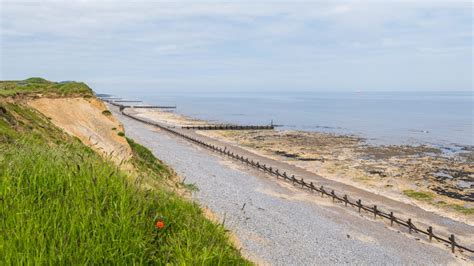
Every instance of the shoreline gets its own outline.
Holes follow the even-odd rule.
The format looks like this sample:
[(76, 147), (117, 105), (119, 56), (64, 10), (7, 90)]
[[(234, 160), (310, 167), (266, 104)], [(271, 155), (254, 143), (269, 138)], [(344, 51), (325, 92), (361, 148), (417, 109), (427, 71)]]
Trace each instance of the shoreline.
[[(403, 145), (375, 145), (366, 143), (364, 139), (359, 137), (329, 133), (283, 130), (250, 130), (248, 131), (197, 131), (195, 133), (221, 141), (231, 143), (249, 151), (271, 159), (288, 163), (309, 171), (328, 179), (336, 181), (369, 191), (375, 194), (384, 195), (395, 200), (417, 206), (429, 211), (472, 225), (472, 217), (474, 213), (474, 151), (467, 151), (467, 156), (454, 155), (444, 156), (442, 150), (424, 145), (415, 146)], [(136, 115), (173, 126), (213, 124), (203, 120), (191, 118), (174, 112), (166, 111), (135, 109)]]
[[(474, 143), (470, 144), (466, 144), (458, 143), (446, 140), (441, 142), (423, 141), (412, 139), (411, 137), (404, 140), (400, 139), (392, 141), (382, 138), (364, 136), (364, 133), (352, 131), (347, 128), (320, 125), (308, 126), (282, 125), (284, 126), (275, 126), (275, 131), (290, 131), (314, 133), (318, 133), (338, 136), (353, 137), (365, 142), (365, 144), (373, 146), (408, 146), (413, 147), (424, 146), (432, 148), (439, 149), (444, 155), (449, 156), (461, 153), (470, 152), (474, 153)], [(187, 125), (221, 125), (234, 124), (232, 123), (225, 123), (217, 121), (217, 120), (194, 117), (190, 115), (182, 113), (177, 110), (169, 110), (165, 111), (158, 111), (166, 114), (166, 112), (173, 113), (177, 120), (182, 122), (186, 121)], [(425, 132), (422, 130), (410, 130), (408, 131), (423, 134), (427, 134), (430, 132)], [(261, 125), (268, 125), (270, 124), (261, 123)]]
[[(199, 189), (193, 192), (193, 197), (202, 207), (211, 209), (229, 230), (235, 233), (249, 254), (255, 254), (259, 262), (287, 262), (285, 264), (297, 264), (293, 259), (305, 259), (298, 264), (307, 264), (316, 259), (321, 261), (327, 257), (320, 254), (333, 254), (343, 251), (342, 257), (347, 258), (352, 254), (358, 254), (352, 261), (368, 262), (362, 254), (369, 255), (368, 260), (373, 262), (377, 258), (369, 254), (384, 254), (387, 250), (393, 258), (407, 258), (405, 263), (419, 259), (426, 262), (426, 257), (417, 255), (425, 253), (420, 248), (438, 247), (425, 252), (432, 257), (438, 248), (443, 249), (442, 245), (425, 243), (419, 238), (398, 227), (389, 227), (372, 219), (326, 200), (314, 200), (315, 194), (292, 186), (284, 182), (277, 182), (262, 173), (196, 146), (161, 129), (123, 117), (122, 121), (125, 126), (127, 134), (151, 149), (189, 183), (193, 184)], [(454, 233), (459, 240), (469, 242), (471, 226), (424, 211), (420, 209), (386, 199), (395, 213), (402, 213), (416, 218), (416, 224), (424, 228), (428, 224), (433, 225), (437, 232)], [(283, 163), (253, 155), (234, 145), (228, 145), (230, 150), (287, 171), (307, 180), (311, 180), (310, 176), (304, 176), (303, 171)], [(355, 196), (376, 201), (384, 196), (374, 196), (353, 187), (341, 190)], [(197, 135), (195, 131), (178, 129), (173, 129), (200, 139), (212, 145), (225, 146), (224, 142)], [(288, 243), (296, 243), (300, 248), (292, 251), (288, 251)], [(328, 181), (325, 185), (340, 190), (334, 182)], [(454, 256), (459, 264), (468, 259)], [(364, 250), (375, 248), (376, 252), (363, 252), (360, 248)], [(133, 109), (129, 109), (126, 113), (137, 116)], [(382, 241), (388, 237), (392, 241)], [(321, 246), (321, 241), (329, 244)], [(305, 249), (304, 256), (299, 255)], [(348, 248), (354, 252), (347, 253)]]

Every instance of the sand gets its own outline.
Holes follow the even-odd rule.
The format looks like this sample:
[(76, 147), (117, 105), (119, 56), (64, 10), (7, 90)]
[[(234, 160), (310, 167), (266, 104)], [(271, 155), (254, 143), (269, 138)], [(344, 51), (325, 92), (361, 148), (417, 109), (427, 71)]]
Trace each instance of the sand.
[[(124, 124), (130, 137), (152, 150), (155, 155), (173, 168), (188, 183), (193, 184), (199, 189), (192, 192), (192, 196), (202, 207), (211, 211), (211, 217), (233, 233), (238, 239), (239, 246), (246, 257), (261, 265), (313, 265), (326, 264), (330, 265), (349, 264), (378, 265), (395, 264), (469, 264), (469, 259), (458, 253), (453, 256), (447, 247), (438, 243), (421, 240), (419, 235), (409, 235), (405, 229), (400, 227), (390, 227), (382, 222), (360, 215), (355, 211), (333, 203), (328, 199), (322, 199), (313, 193), (293, 187), (243, 165), (218, 155), (166, 132), (122, 116), (116, 111), (117, 115)], [(441, 223), (465, 232), (471, 231), (472, 227), (444, 218), (438, 218)]]
[(103, 113), (103, 111), (108, 110), (106, 105), (101, 101), (93, 98), (86, 99), (78, 96), (78, 98), (41, 98), (29, 100), (27, 104), (51, 119), (51, 122), (71, 135), (77, 137), (86, 145), (90, 147), (105, 157), (109, 157), (115, 162), (119, 164), (128, 160), (131, 156), (131, 150), (124, 136), (119, 136), (117, 132), (123, 132), (124, 130), (120, 122), (111, 114)]
[[(408, 203), (453, 219), (470, 224), (474, 224), (474, 165), (470, 151), (454, 156), (446, 156), (438, 149), (426, 146), (376, 146), (367, 144), (364, 139), (353, 136), (339, 135), (316, 132), (260, 130), (250, 131), (196, 131), (196, 133), (225, 142), (234, 144), (252, 152), (263, 156), (294, 165), (329, 179), (334, 180), (403, 202)], [(139, 110), (139, 116), (151, 119), (177, 127), (196, 123), (203, 124), (205, 121), (191, 119), (172, 112), (162, 112), (158, 110)], [(410, 191), (420, 192), (427, 196), (423, 198), (414, 198)]]

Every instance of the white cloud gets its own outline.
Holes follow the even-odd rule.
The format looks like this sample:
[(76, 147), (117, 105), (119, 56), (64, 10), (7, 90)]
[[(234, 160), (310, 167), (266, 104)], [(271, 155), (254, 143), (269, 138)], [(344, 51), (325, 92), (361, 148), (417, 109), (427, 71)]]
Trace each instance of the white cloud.
[[(133, 80), (147, 80), (180, 88), (191, 82), (219, 87), (227, 82), (240, 80), (248, 86), (266, 84), (270, 86), (293, 83), (313, 87), (326, 87), (347, 88), (347, 82), (337, 82), (343, 74), (349, 79), (359, 80), (359, 73), (346, 65), (355, 63), (363, 68), (367, 63), (385, 65), (389, 62), (397, 62), (380, 70), (380, 78), (396, 74), (403, 82), (409, 68), (432, 68), (438, 74), (430, 80), (418, 80), (420, 86), (436, 88), (436, 79), (449, 74), (442, 71), (457, 71), (457, 75), (471, 75), (472, 62), (472, 15), (470, 2), (424, 1), (178, 1), (1, 1), (1, 78), (22, 78), (29, 75), (44, 75), (61, 79), (75, 79), (102, 80), (101, 84), (116, 77)], [(431, 59), (422, 61), (415, 57), (420, 54), (431, 55)], [(385, 81), (375, 76), (376, 88)], [(466, 82), (454, 86), (466, 88)], [(394, 58), (404, 58), (403, 65)], [(466, 59), (459, 61), (459, 56), (464, 54)], [(414, 79), (406, 77), (407, 84)], [(182, 76), (191, 76), (187, 81)]]

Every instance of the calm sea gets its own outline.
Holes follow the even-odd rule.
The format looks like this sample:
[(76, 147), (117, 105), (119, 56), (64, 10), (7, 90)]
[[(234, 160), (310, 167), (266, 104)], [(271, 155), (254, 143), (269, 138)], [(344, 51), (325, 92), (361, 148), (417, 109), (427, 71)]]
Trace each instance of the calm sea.
[(357, 135), (379, 144), (430, 144), (438, 146), (474, 145), (474, 101), (472, 92), (364, 92), (360, 93), (350, 92), (274, 92), (192, 93), (148, 92), (144, 94), (129, 94), (127, 99), (138, 99), (150, 104), (171, 105), (178, 105), (176, 112), (197, 118), (215, 121), (242, 124), (267, 124), (272, 123), (282, 125), (281, 129), (316, 131)]

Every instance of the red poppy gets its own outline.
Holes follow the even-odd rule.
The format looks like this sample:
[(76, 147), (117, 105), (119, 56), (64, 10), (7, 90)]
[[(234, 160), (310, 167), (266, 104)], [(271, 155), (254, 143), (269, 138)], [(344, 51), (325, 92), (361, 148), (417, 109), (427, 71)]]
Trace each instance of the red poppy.
[(159, 220), (157, 220), (155, 224), (155, 226), (157, 229), (161, 229), (164, 228), (165, 225), (163, 221)]

